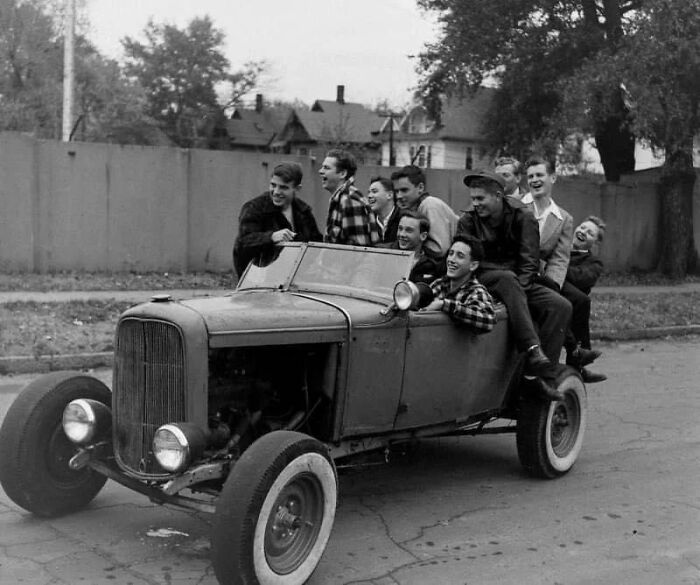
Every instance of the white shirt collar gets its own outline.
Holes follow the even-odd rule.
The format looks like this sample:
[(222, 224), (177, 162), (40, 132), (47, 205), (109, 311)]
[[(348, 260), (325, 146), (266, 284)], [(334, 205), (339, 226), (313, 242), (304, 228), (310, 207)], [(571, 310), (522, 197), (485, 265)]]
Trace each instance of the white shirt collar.
[(547, 217), (551, 214), (555, 215), (559, 219), (563, 221), (563, 215), (560, 209), (553, 199), (551, 200), (549, 205), (542, 213), (538, 215), (536, 207), (534, 204), (534, 199), (531, 193), (528, 192), (522, 199), (521, 202), (524, 204), (532, 204), (533, 213), (535, 217), (539, 221), (545, 221)]

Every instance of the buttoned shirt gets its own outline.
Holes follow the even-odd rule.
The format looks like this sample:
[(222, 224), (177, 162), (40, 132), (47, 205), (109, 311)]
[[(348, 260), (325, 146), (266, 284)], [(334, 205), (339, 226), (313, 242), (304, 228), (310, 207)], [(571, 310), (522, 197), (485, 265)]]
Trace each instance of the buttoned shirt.
[(496, 323), (494, 303), (490, 294), (484, 286), (473, 276), (460, 287), (454, 291), (450, 290), (450, 280), (446, 276), (433, 281), (430, 286), (436, 299), (443, 300), (442, 310), (459, 322), (469, 326), (477, 333), (485, 333), (491, 331)]

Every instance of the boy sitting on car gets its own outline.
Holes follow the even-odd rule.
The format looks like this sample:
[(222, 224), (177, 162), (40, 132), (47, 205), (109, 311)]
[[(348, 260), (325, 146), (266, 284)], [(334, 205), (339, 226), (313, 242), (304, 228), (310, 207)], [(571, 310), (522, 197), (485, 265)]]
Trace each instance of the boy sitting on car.
[(446, 259), (446, 275), (432, 282), (430, 286), (434, 295), (434, 300), (422, 310), (437, 310), (445, 312), (458, 322), (472, 328), (475, 333), (485, 333), (492, 330), (496, 322), (494, 303), (492, 297), (483, 285), (478, 282), (474, 274), (484, 253), (482, 243), (474, 237), (463, 235), (455, 237), (448, 251)]

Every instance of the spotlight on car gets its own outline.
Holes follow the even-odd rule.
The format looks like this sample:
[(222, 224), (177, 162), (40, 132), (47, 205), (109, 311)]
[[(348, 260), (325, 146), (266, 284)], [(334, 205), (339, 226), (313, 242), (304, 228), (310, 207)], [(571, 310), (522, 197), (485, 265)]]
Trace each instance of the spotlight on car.
[(399, 282), (394, 286), (393, 298), (395, 307), (400, 310), (418, 309), (427, 306), (432, 300), (434, 295), (430, 286), (424, 283), (414, 283), (410, 281), (404, 280)]
[(206, 446), (206, 436), (203, 430), (196, 425), (187, 423), (172, 423), (161, 426), (156, 432), (153, 439), (153, 452), (156, 459), (162, 468), (170, 472), (177, 472), (186, 468), (193, 462), (200, 458)]
[(64, 431), (69, 440), (77, 444), (88, 444), (96, 439), (108, 436), (111, 429), (111, 411), (109, 407), (98, 401), (90, 399), (75, 399), (66, 406), (63, 413), (62, 422)]

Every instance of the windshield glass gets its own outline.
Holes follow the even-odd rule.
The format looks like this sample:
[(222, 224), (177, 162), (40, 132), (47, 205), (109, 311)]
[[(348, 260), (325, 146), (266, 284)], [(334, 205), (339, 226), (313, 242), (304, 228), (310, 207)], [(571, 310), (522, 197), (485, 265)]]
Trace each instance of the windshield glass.
[(267, 266), (259, 267), (251, 264), (243, 276), (237, 288), (241, 290), (260, 288), (275, 288), (314, 292), (321, 292), (361, 298), (370, 298), (382, 301), (392, 301), (395, 282), (408, 277), (411, 267), (411, 253), (382, 249), (360, 249), (355, 247), (313, 243), (311, 244), (293, 244), (283, 246), (278, 257)]
[(258, 266), (252, 261), (244, 273), (237, 287), (239, 290), (261, 288), (282, 288), (287, 284), (291, 277), (294, 269), (303, 250), (300, 244), (295, 244), (282, 247), (276, 259), (267, 265), (263, 266)]
[(304, 255), (292, 281), (292, 288), (352, 296), (363, 298), (371, 297), (392, 300), (395, 282), (407, 277), (411, 267), (410, 253), (391, 253), (385, 250), (361, 249), (345, 246), (329, 247), (309, 246)]

